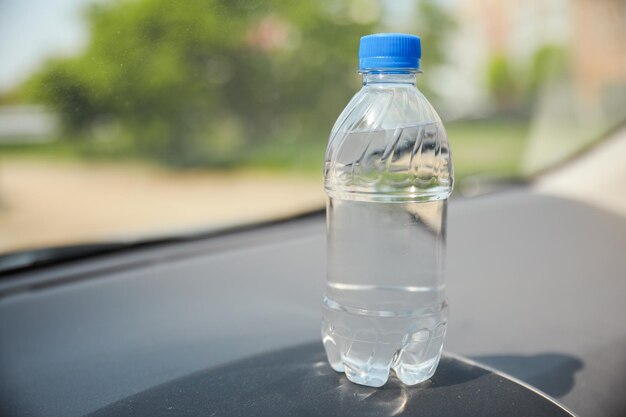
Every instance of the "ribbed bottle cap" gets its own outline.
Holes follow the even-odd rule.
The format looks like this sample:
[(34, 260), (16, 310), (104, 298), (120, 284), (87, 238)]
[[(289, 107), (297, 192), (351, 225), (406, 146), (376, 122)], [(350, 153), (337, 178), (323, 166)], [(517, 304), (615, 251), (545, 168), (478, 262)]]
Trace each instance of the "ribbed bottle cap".
[(379, 69), (409, 69), (418, 70), (420, 67), (421, 49), (421, 41), (419, 37), (414, 35), (397, 33), (381, 33), (364, 36), (360, 39), (359, 60), (359, 69), (363, 71)]

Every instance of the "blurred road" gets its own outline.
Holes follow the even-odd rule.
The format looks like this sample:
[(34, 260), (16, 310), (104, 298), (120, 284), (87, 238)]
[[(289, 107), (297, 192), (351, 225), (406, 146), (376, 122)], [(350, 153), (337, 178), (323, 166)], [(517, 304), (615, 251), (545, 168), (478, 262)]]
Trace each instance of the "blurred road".
[(87, 164), (33, 160), (0, 160), (0, 252), (52, 245), (89, 242), (123, 238), (154, 236), (184, 231), (210, 229), (286, 216), (322, 207), (324, 200), (321, 178), (291, 176), (287, 174), (250, 171), (224, 172), (197, 171), (173, 172), (147, 166), (116, 164)]

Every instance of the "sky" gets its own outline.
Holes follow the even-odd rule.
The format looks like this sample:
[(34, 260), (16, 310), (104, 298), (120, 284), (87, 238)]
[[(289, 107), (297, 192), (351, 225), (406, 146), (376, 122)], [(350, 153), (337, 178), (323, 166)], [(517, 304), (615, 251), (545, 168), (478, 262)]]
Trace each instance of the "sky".
[(0, 44), (0, 92), (9, 90), (27, 77), (44, 61), (50, 56), (76, 53), (83, 47), (87, 39), (87, 29), (80, 13), (95, 0), (0, 0), (0, 39), (4, 40)]

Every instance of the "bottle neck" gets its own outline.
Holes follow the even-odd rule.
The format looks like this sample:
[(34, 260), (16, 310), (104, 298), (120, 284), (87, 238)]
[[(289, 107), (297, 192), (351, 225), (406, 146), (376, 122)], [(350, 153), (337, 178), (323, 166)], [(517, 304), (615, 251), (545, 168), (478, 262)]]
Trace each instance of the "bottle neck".
[(363, 86), (366, 87), (370, 86), (375, 87), (379, 86), (382, 87), (405, 87), (416, 86), (416, 78), (417, 72), (413, 71), (399, 72), (371, 71), (362, 73), (363, 81)]

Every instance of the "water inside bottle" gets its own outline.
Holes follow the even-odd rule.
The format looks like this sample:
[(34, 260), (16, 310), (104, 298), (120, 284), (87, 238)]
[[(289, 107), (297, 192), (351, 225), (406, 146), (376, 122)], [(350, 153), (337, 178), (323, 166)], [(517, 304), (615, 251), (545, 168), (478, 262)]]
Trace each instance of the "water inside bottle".
[(337, 200), (330, 198), (328, 203), (329, 237), (328, 281), (324, 302), (323, 342), (331, 365), (336, 371), (343, 372), (354, 382), (371, 386), (381, 386), (387, 381), (390, 369), (394, 369), (399, 379), (406, 384), (414, 385), (431, 377), (439, 361), (445, 333), (447, 309), (442, 278), (444, 259), (446, 200), (419, 202), (390, 203)]
[(444, 283), (446, 216), (449, 177), (440, 174), (449, 168), (442, 165), (442, 152), (447, 153), (447, 141), (442, 141), (438, 134), (444, 131), (438, 123), (406, 127), (399, 129), (348, 133), (340, 139), (341, 149), (337, 149), (326, 170), (328, 231), (328, 267), (327, 286), (323, 304), (323, 340), (330, 364), (336, 371), (345, 372), (350, 381), (369, 386), (383, 386), (392, 369), (403, 383), (413, 385), (426, 380), (433, 375), (441, 354), (447, 319), (447, 302), (445, 298)]

